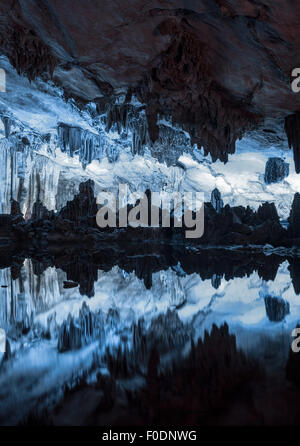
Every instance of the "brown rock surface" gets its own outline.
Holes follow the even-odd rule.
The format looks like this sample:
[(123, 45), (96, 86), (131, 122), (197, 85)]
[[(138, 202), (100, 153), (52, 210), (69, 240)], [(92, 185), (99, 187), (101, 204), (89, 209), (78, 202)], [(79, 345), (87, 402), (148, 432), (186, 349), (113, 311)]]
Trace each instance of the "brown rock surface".
[[(300, 33), (299, 29), (300, 3), (284, 0), (184, 0), (155, 0), (143, 2), (132, 0), (124, 3), (116, 0), (69, 0), (17, 1), (9, 0), (0, 4), (0, 47), (20, 73), (24, 72), (31, 78), (47, 72), (64, 88), (67, 96), (72, 96), (84, 102), (104, 96), (111, 97), (130, 90), (146, 105), (149, 133), (152, 140), (158, 138), (157, 115), (170, 116), (190, 133), (194, 142), (212, 154), (213, 159), (227, 160), (228, 154), (234, 152), (236, 140), (246, 132), (255, 128), (266, 119), (276, 122), (300, 110), (300, 96), (291, 91), (291, 72), (300, 62)], [(296, 142), (290, 137), (291, 144), (297, 148)], [(291, 136), (290, 124), (288, 129)]]

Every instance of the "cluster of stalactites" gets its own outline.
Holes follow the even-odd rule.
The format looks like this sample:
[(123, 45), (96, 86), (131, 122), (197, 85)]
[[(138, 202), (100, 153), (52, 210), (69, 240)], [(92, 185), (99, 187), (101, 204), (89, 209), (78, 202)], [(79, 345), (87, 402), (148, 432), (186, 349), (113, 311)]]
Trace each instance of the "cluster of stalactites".
[(75, 155), (79, 155), (79, 160), (82, 164), (84, 168), (89, 164), (92, 160), (97, 159), (101, 161), (103, 155), (102, 148), (101, 139), (100, 135), (94, 134), (91, 132), (75, 126), (71, 126), (64, 123), (59, 123), (58, 128), (58, 135), (61, 151), (67, 153), (71, 158)]
[(19, 75), (25, 74), (29, 80), (34, 80), (39, 76), (48, 73), (52, 78), (55, 67), (57, 64), (57, 59), (50, 49), (37, 35), (34, 30), (17, 22), (15, 18), (12, 15), (7, 21), (0, 23), (0, 45), (2, 52), (8, 57), (10, 62), (16, 69)]
[(106, 114), (106, 130), (108, 133), (111, 129), (115, 128), (120, 135), (123, 131), (127, 135), (129, 131), (132, 136), (132, 155), (141, 154), (142, 149), (145, 145), (149, 145), (149, 140), (147, 120), (144, 111), (144, 107), (137, 107), (126, 102), (121, 104), (111, 104), (107, 107)]
[(157, 133), (154, 138), (151, 123), (151, 117), (146, 111), (144, 106), (135, 106), (129, 103), (125, 102), (121, 104), (109, 103), (106, 108), (106, 131), (108, 132), (113, 129), (117, 131), (119, 135), (125, 134), (127, 137), (130, 133), (131, 141), (132, 155), (138, 154), (143, 155), (146, 146), (153, 157), (157, 159), (161, 162), (165, 162), (169, 165), (175, 165), (177, 160), (183, 152), (191, 148), (191, 141), (186, 132), (182, 129), (175, 125), (173, 126), (170, 119), (160, 121), (159, 116), (155, 116), (155, 125), (157, 128)]
[(110, 143), (104, 136), (99, 133), (95, 133), (77, 126), (73, 126), (63, 123), (59, 123), (57, 128), (58, 134), (58, 139), (61, 150), (66, 153), (71, 157), (78, 156), (81, 163), (84, 169), (94, 160), (98, 160), (100, 163), (106, 156), (110, 163), (118, 160), (120, 153), (118, 147)]

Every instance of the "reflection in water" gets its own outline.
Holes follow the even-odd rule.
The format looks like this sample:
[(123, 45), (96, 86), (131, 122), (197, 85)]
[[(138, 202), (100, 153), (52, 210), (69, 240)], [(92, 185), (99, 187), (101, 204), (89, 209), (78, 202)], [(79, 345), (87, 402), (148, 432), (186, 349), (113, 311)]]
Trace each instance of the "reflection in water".
[[(215, 325), (220, 326), (227, 321), (230, 332), (236, 335), (237, 348), (263, 362), (265, 368), (270, 371), (283, 370), (289, 351), (291, 332), (299, 320), (300, 306), (296, 276), (298, 260), (272, 255), (265, 257), (262, 253), (223, 250), (179, 251), (173, 247), (157, 248), (153, 246), (147, 248), (149, 252), (124, 251), (112, 247), (95, 252), (51, 254), (38, 259), (13, 255), (0, 272), (0, 325), (5, 331), (7, 338), (5, 358), (0, 369), (0, 424), (16, 424), (33, 411), (54, 408), (63, 397), (67, 402), (66, 391), (83, 380), (87, 386), (99, 380), (99, 376), (127, 380), (130, 390), (142, 387), (149, 373), (149, 361), (156, 364), (153, 349), (158, 352), (161, 372), (172, 363), (176, 364), (180, 355), (189, 353), (192, 339), (194, 343)], [(112, 389), (107, 393), (101, 386), (91, 399), (101, 391), (110, 400)], [(66, 423), (77, 423), (65, 410)], [(230, 339), (228, 351), (236, 351)]]

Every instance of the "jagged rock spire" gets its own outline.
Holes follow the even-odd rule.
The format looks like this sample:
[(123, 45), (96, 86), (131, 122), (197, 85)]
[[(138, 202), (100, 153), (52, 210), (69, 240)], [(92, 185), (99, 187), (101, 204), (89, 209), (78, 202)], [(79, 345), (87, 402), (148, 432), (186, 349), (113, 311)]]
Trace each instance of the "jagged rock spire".
[(214, 208), (217, 212), (218, 213), (220, 212), (224, 205), (224, 203), (221, 197), (221, 195), (220, 191), (216, 188), (212, 191), (211, 196), (211, 202)]

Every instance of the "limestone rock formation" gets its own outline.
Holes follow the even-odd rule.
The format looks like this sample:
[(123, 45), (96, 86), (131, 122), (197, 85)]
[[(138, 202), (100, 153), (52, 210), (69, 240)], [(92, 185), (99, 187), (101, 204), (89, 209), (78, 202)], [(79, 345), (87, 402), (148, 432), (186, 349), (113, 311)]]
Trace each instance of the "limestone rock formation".
[(72, 157), (75, 155), (79, 155), (79, 160), (82, 164), (84, 168), (93, 160), (97, 159), (101, 161), (103, 156), (103, 152), (102, 147), (101, 140), (100, 136), (87, 130), (82, 129), (78, 127), (71, 126), (61, 122), (58, 126), (58, 136), (60, 145), (62, 152), (65, 152)]
[(23, 222), (24, 220), (23, 214), (21, 213), (20, 206), (18, 202), (14, 200), (11, 200), (11, 213), (10, 213), (12, 224), (17, 224)]
[(185, 326), (179, 318), (177, 311), (171, 311), (169, 308), (166, 314), (160, 314), (157, 318), (152, 319), (150, 327), (147, 333), (147, 342), (150, 349), (155, 348), (160, 352), (167, 352), (171, 350), (175, 347), (183, 347), (185, 343), (190, 339), (191, 333), (189, 327)]
[(11, 119), (7, 116), (2, 116), (1, 118), (4, 125), (5, 133), (5, 137), (8, 138), (10, 134), (11, 130), (11, 123), (12, 125)]
[(214, 288), (217, 289), (220, 287), (221, 283), (222, 276), (221, 276), (217, 274), (213, 274), (213, 276), (211, 278), (211, 283)]
[[(190, 229), (183, 223), (182, 227), (174, 227), (173, 215), (171, 211), (170, 227), (162, 227), (162, 210), (158, 208), (159, 214), (159, 227), (151, 227), (148, 214), (148, 227), (119, 227), (119, 213), (116, 214), (116, 227), (100, 228), (97, 224), (96, 217), (98, 207), (94, 193), (94, 182), (89, 180), (79, 185), (79, 193), (58, 212), (49, 211), (38, 201), (34, 204), (31, 218), (25, 221), (21, 213), (17, 202), (12, 202), (12, 211), (14, 215), (2, 215), (3, 225), (3, 230), (9, 239), (18, 239), (20, 243), (32, 244), (35, 249), (39, 247), (45, 248), (48, 244), (71, 244), (79, 242), (91, 247), (104, 242), (112, 241), (129, 244), (134, 241), (159, 240), (180, 243), (186, 242), (186, 230)], [(218, 209), (218, 213), (211, 203), (204, 203), (204, 234), (200, 237), (188, 241), (196, 245), (221, 245), (225, 246), (234, 245), (266, 245), (291, 247), (300, 245), (299, 221), (300, 217), (300, 195), (296, 192), (290, 213), (288, 230), (284, 228), (281, 223), (274, 203), (262, 203), (256, 212), (249, 207), (237, 206), (231, 208), (228, 204), (222, 208), (219, 193), (214, 192), (214, 203)], [(93, 297), (93, 285), (97, 272), (89, 267), (90, 261), (80, 254), (80, 269), (69, 264), (68, 280), (79, 283), (81, 292)], [(136, 270), (137, 277), (143, 279), (147, 288), (151, 288), (152, 282), (151, 270), (157, 263), (156, 257), (150, 256), (139, 261)], [(127, 208), (127, 214), (133, 209), (134, 205), (130, 204)], [(148, 206), (152, 205), (150, 199)], [(146, 194), (151, 194), (147, 189)]]
[[(62, 87), (66, 98), (72, 98), (81, 105), (94, 100), (98, 105), (97, 113), (108, 112), (108, 127), (115, 122), (120, 127), (128, 125), (132, 97), (144, 107), (144, 123), (135, 127), (140, 130), (134, 133), (134, 151), (138, 152), (148, 136), (153, 144), (160, 136), (158, 119), (167, 117), (189, 134), (192, 142), (211, 154), (213, 160), (220, 159), (226, 162), (229, 154), (234, 152), (236, 141), (249, 131), (258, 132), (262, 140), (269, 146), (271, 131), (281, 140), (282, 128), (278, 130), (275, 123), (286, 118), (285, 128), (290, 144), (294, 150), (296, 168), (299, 172), (299, 124), (300, 96), (293, 92), (291, 86), (291, 72), (299, 58), (298, 19), (300, 8), (297, 2), (264, 0), (264, 3), (251, 1), (223, 0), (184, 2), (177, 0), (168, 5), (162, 0), (142, 4), (135, 0), (122, 9), (116, 0), (97, 0), (84, 4), (79, 0), (66, 0), (62, 2), (44, 2), (42, 7), (36, 2), (17, 2), (9, 0), (0, 5), (0, 48), (17, 70), (31, 79), (41, 76), (53, 80)], [(96, 145), (94, 139), (84, 135), (83, 163), (88, 160)], [(78, 130), (71, 129), (73, 143), (78, 138)]]
[(96, 226), (96, 216), (98, 209), (95, 196), (94, 195), (94, 183), (92, 180), (88, 180), (85, 182), (80, 184), (79, 189), (79, 193), (75, 196), (73, 200), (67, 202), (66, 206), (61, 209), (59, 216), (63, 219), (69, 220), (74, 223), (78, 226), (89, 226), (93, 227)]
[(289, 147), (293, 149), (295, 166), (296, 173), (300, 173), (300, 113), (298, 110), (295, 114), (290, 115), (285, 118), (285, 129), (288, 139)]
[(276, 183), (281, 181), (286, 177), (289, 175), (289, 164), (285, 162), (284, 161), (284, 160), (278, 157), (272, 157), (270, 158), (269, 158), (266, 164), (265, 171), (264, 180), (266, 184)]
[(137, 402), (145, 423), (154, 423), (159, 422), (165, 424), (176, 422), (188, 423), (196, 422), (200, 423), (213, 409), (223, 407), (220, 403), (226, 400), (230, 394), (237, 395), (238, 389), (245, 388), (250, 380), (260, 379), (261, 369), (258, 363), (247, 356), (237, 348), (235, 336), (230, 334), (226, 323), (220, 327), (213, 325), (210, 334), (206, 331), (203, 339), (199, 339), (196, 345), (192, 341), (190, 353), (175, 364), (172, 370), (159, 371), (160, 357), (156, 349), (153, 348), (148, 364), (146, 385), (139, 391)]
[(103, 315), (101, 311), (94, 313), (91, 312), (87, 304), (84, 302), (77, 318), (73, 317), (69, 315), (66, 321), (65, 320), (59, 330), (58, 343), (58, 351), (62, 352), (79, 349), (95, 340), (102, 341), (105, 333), (104, 330), (104, 324)]
[(290, 311), (290, 307), (288, 302), (283, 299), (284, 298), (268, 295), (264, 297), (264, 299), (267, 316), (271, 322), (281, 322)]
[(223, 207), (224, 205), (223, 200), (222, 200), (220, 191), (216, 188), (212, 191), (211, 196), (211, 202), (213, 206), (217, 213), (219, 213)]
[(300, 193), (295, 193), (294, 198), (288, 221), (289, 221), (288, 232), (291, 238), (296, 238), (300, 237)]
[(264, 202), (264, 203), (260, 205), (257, 211), (257, 224), (263, 223), (267, 221), (272, 221), (276, 223), (279, 223), (279, 218), (276, 207), (274, 203)]
[(12, 232), (13, 229), (12, 224), (12, 219), (10, 215), (6, 214), (1, 214), (0, 217), (0, 237), (9, 237)]
[(42, 203), (41, 201), (36, 201), (33, 206), (32, 214), (31, 217), (33, 220), (37, 220), (48, 219), (53, 215), (53, 212), (49, 211)]

